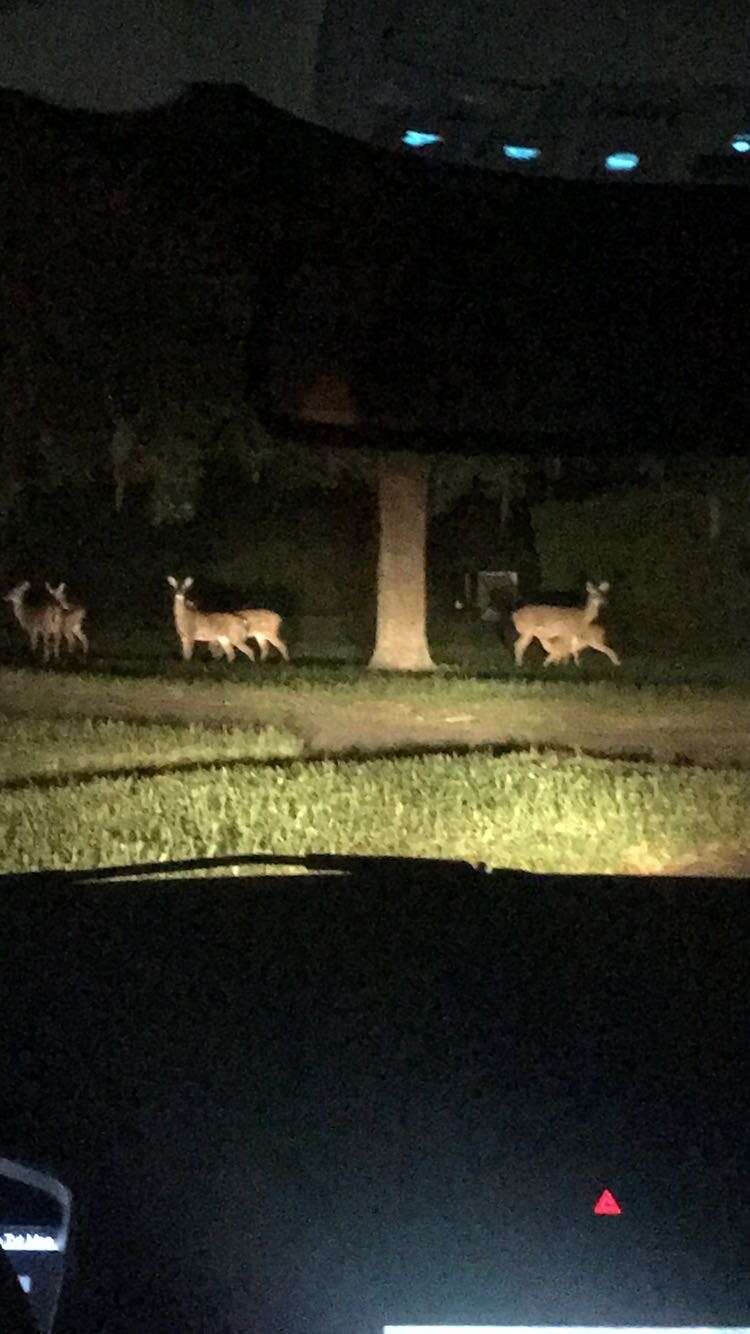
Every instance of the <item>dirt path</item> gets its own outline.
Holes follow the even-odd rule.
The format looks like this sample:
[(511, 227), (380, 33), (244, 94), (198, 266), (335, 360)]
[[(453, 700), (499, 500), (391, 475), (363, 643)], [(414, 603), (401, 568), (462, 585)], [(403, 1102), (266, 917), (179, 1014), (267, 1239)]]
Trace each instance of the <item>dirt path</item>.
[(322, 689), (252, 688), (226, 683), (137, 680), (122, 681), (38, 673), (5, 672), (0, 675), (0, 711), (15, 715), (104, 717), (136, 721), (173, 721), (235, 726), (276, 725), (302, 736), (309, 756), (480, 746), (556, 746), (577, 749), (590, 755), (750, 767), (750, 700), (724, 693), (697, 696), (690, 692), (659, 695), (625, 689), (621, 699), (603, 701), (592, 693), (504, 692), (499, 683), (497, 696), (466, 702), (379, 699), (369, 696), (340, 698)]
[(495, 746), (558, 746), (597, 756), (650, 758), (663, 763), (682, 761), (709, 765), (732, 764), (750, 767), (750, 725), (739, 728), (734, 706), (716, 706), (709, 721), (703, 715), (691, 716), (690, 710), (649, 710), (648, 714), (605, 711), (587, 703), (541, 703), (516, 700), (495, 705), (482, 704), (462, 711), (388, 704), (353, 705), (306, 709), (298, 721), (312, 752), (334, 754), (349, 750), (374, 751), (425, 748)]

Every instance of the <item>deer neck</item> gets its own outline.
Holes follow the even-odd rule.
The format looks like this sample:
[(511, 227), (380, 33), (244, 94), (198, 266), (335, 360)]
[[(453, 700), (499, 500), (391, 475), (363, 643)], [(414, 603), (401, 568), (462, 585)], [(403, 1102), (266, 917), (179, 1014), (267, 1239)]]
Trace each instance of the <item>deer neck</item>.
[(190, 632), (194, 624), (195, 616), (195, 611), (187, 606), (184, 594), (177, 594), (174, 599), (174, 619), (178, 631), (183, 631)]

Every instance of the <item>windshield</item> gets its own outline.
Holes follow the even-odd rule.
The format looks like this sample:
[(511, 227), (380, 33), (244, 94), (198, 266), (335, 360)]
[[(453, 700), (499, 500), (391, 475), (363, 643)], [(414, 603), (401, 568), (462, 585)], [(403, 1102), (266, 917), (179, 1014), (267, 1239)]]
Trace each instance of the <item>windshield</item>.
[(745, 91), (726, 14), (605, 5), (597, 22), (485, 5), (472, 18), (421, 0), (379, 18), (366, 4), (309, 6), (282, 33), (268, 8), (218, 0), (199, 15), (177, 0), (133, 7), (127, 26), (88, 5), (2, 6), (3, 100), (13, 128), (4, 146), (6, 283), (2, 358), (4, 470), (0, 711), (5, 716), (3, 860), (6, 870), (80, 867), (240, 853), (416, 855), (549, 872), (746, 872), (748, 759), (745, 316), (739, 257), (747, 226)]
[(746, 229), (744, 188), (568, 181), (556, 176), (493, 172), (345, 139), (261, 101), (244, 86), (197, 84), (160, 106), (106, 114), (2, 91), (14, 129), (5, 146), (8, 281), (5, 288), (2, 672), (4, 869), (79, 867), (253, 852), (413, 855), (547, 872), (745, 872), (748, 822), (748, 691), (744, 319), (737, 256)]
[(750, 217), (750, 102), (729, 5), (603, 3), (594, 18), (551, 6), (311, 0), (284, 13), (270, 0), (132, 0), (127, 12), (110, 0), (0, 2), (0, 231), (4, 260), (0, 300), (0, 864), (11, 966), (3, 1157), (49, 1175), (73, 1205), (70, 1256), (35, 1253), (38, 1219), (7, 1195), (3, 1250), (30, 1293), (82, 1248), (62, 1318), (70, 1331), (313, 1331), (747, 1325), (731, 1202), (748, 1120), (738, 1074), (746, 968), (743, 888), (750, 868), (750, 681), (745, 249)]

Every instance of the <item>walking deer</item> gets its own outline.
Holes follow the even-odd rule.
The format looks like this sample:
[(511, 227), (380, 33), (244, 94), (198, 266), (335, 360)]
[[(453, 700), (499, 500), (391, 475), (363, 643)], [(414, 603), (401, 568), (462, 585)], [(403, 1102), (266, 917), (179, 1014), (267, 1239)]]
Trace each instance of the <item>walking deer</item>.
[(289, 662), (289, 654), (287, 646), (280, 632), (282, 617), (278, 614), (266, 609), (244, 609), (235, 612), (243, 621), (247, 629), (248, 637), (255, 639), (260, 647), (260, 657), (263, 662), (267, 657), (269, 644), (277, 650), (285, 661)]
[(32, 652), (36, 651), (37, 645), (41, 639), (43, 650), (43, 660), (48, 662), (51, 652), (55, 659), (59, 658), (60, 642), (62, 630), (62, 609), (56, 601), (33, 604), (28, 601), (27, 595), (31, 585), (30, 580), (24, 580), (15, 586), (4, 596), (4, 600), (12, 605), (14, 614), (19, 624), (28, 636)]
[(193, 602), (185, 598), (194, 581), (190, 576), (181, 581), (170, 575), (166, 580), (174, 592), (173, 614), (176, 630), (181, 643), (183, 659), (191, 660), (195, 643), (208, 643), (214, 656), (219, 656), (222, 650), (229, 661), (234, 661), (236, 649), (254, 662), (255, 655), (245, 642), (251, 635), (241, 614), (219, 612), (207, 613), (199, 611)]
[[(261, 662), (267, 658), (269, 644), (276, 648), (285, 661), (290, 661), (288, 648), (280, 632), (282, 617), (278, 614), (265, 609), (242, 609), (233, 613), (244, 621), (247, 628), (247, 637), (254, 640), (259, 644)], [(216, 658), (221, 656), (221, 649), (215, 644), (209, 644), (211, 655)]]
[(513, 613), (512, 619), (519, 636), (514, 648), (516, 664), (521, 665), (526, 650), (534, 639), (538, 640), (547, 654), (543, 666), (561, 662), (572, 657), (578, 666), (582, 649), (589, 647), (606, 655), (616, 665), (620, 665), (620, 659), (607, 643), (604, 628), (595, 621), (602, 607), (606, 604), (610, 584), (604, 581), (598, 585), (586, 582), (587, 598), (584, 608), (558, 607), (544, 604), (523, 606)]
[(66, 589), (66, 584), (62, 581), (55, 589), (47, 582), (45, 586), (49, 594), (61, 609), (61, 632), (65, 639), (69, 653), (75, 652), (77, 643), (81, 646), (84, 656), (88, 655), (89, 645), (88, 639), (82, 628), (83, 622), (87, 614), (87, 609), (79, 604), (71, 604), (68, 600)]
[(580, 665), (579, 660), (579, 655), (582, 650), (589, 648), (602, 653), (610, 658), (614, 665), (621, 665), (621, 660), (606, 642), (605, 631), (602, 625), (594, 621), (588, 628), (582, 636), (577, 634), (573, 639), (565, 639), (556, 635), (544, 647), (548, 649), (547, 657), (544, 662), (544, 667), (552, 663), (557, 664), (567, 661), (572, 657), (576, 665)]

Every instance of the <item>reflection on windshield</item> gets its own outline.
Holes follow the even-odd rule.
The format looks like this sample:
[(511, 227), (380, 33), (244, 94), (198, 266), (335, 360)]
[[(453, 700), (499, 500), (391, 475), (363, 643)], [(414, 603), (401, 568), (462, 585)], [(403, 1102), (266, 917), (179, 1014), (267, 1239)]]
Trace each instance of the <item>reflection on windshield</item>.
[[(397, 154), (340, 141), (236, 88), (202, 83), (142, 119), (47, 108), (6, 90), (13, 134), (0, 145), (0, 165), (13, 189), (14, 279), (0, 299), (4, 335), (2, 433), (6, 476), (0, 647), (2, 866), (8, 872), (174, 862), (254, 852), (300, 859), (311, 852), (438, 858), (545, 873), (746, 874), (750, 819), (750, 645), (744, 608), (749, 566), (745, 299), (739, 299), (735, 265), (748, 231), (747, 192), (737, 191), (730, 210), (700, 192), (683, 199), (637, 183), (649, 164), (627, 129), (596, 149), (633, 188), (549, 180), (547, 145), (519, 122), (490, 139), (506, 166), (546, 173), (517, 183), (508, 209), (508, 177), (448, 170), (455, 134), (425, 109), (403, 108)], [(745, 115), (722, 131), (732, 166), (744, 166)], [(411, 158), (442, 140), (432, 165)], [(737, 458), (717, 461), (730, 442)]]
[(52, 1329), (63, 1279), (71, 1216), (72, 1199), (70, 1191), (63, 1183), (48, 1174), (14, 1161), (0, 1158), (0, 1247), (7, 1254), (20, 1286), (28, 1296), (32, 1311), (41, 1330), (46, 1334)]
[(21, 1251), (59, 1251), (60, 1247), (56, 1238), (49, 1235), (19, 1231), (12, 1229), (0, 1234), (0, 1246), (6, 1251), (12, 1252)]

